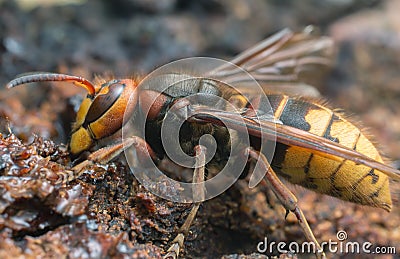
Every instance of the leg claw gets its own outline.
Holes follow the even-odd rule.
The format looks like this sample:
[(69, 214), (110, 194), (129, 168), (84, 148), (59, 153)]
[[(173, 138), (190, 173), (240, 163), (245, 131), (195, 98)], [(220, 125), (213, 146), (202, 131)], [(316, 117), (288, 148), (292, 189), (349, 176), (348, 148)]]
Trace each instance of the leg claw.
[(175, 238), (173, 241), (173, 243), (167, 251), (168, 253), (162, 258), (165, 259), (177, 259), (180, 252), (180, 248), (183, 247), (184, 237), (185, 236), (181, 233), (179, 233)]

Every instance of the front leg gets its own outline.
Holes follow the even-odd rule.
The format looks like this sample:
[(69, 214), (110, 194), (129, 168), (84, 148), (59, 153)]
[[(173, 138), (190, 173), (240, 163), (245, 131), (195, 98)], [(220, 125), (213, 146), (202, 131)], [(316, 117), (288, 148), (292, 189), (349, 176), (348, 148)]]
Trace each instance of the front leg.
[(76, 179), (81, 176), (85, 169), (92, 165), (96, 163), (105, 164), (107, 163), (119, 155), (126, 149), (133, 146), (136, 150), (138, 162), (145, 166), (149, 162), (148, 157), (150, 154), (150, 158), (157, 164), (159, 163), (159, 159), (157, 157), (155, 153), (149, 145), (145, 140), (141, 138), (136, 136), (131, 136), (133, 137), (126, 138), (121, 141), (117, 143), (97, 150), (90, 154), (86, 160), (82, 162), (71, 168), (71, 170), (67, 170), (63, 175), (59, 175), (59, 179), (57, 183), (66, 183)]

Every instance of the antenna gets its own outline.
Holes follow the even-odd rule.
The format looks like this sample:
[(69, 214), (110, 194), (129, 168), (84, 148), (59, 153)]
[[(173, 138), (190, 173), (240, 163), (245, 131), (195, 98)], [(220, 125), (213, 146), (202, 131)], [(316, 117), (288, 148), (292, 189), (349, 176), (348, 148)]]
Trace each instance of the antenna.
[(71, 82), (75, 85), (86, 89), (90, 95), (94, 95), (95, 93), (95, 88), (93, 84), (89, 81), (82, 77), (63, 74), (53, 73), (34, 73), (36, 74), (24, 75), (16, 78), (9, 82), (6, 86), (8, 88), (12, 88), (19, 85), (36, 82), (57, 81), (67, 82)]

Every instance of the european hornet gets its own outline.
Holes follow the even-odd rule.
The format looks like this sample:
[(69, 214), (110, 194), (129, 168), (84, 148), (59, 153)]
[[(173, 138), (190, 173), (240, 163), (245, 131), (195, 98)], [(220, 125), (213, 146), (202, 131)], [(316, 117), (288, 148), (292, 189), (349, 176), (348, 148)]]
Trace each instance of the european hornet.
[[(56, 81), (70, 82), (86, 89), (88, 93), (80, 106), (72, 131), (69, 147), (71, 155), (76, 156), (84, 151), (93, 150), (86, 161), (72, 167), (73, 175), (69, 175), (62, 181), (67, 182), (79, 176), (88, 163), (107, 163), (129, 147), (134, 147), (139, 164), (149, 156), (154, 164), (159, 164), (162, 159), (169, 159), (160, 137), (161, 126), (168, 111), (173, 109), (176, 116), (184, 119), (179, 135), (179, 144), (185, 153), (196, 158), (193, 173), (193, 183), (201, 183), (209, 171), (223, 167), (231, 156), (236, 160), (245, 162), (244, 175), (250, 171), (262, 176), (262, 181), (269, 186), (288, 213), (294, 213), (307, 239), (316, 245), (318, 257), (325, 256), (292, 192), (281, 182), (280, 177), (318, 193), (324, 194), (355, 203), (384, 209), (389, 212), (392, 207), (389, 179), (400, 179), (400, 172), (384, 163), (377, 149), (361, 130), (346, 119), (344, 115), (315, 101), (316, 90), (303, 82), (300, 76), (311, 69), (329, 66), (332, 60), (333, 44), (329, 38), (312, 35), (308, 32), (294, 33), (286, 28), (230, 60), (231, 66), (219, 66), (209, 73), (227, 83), (205, 77), (188, 83), (180, 82), (191, 77), (189, 72), (166, 73), (159, 83), (172, 86), (165, 91), (160, 90), (158, 86), (139, 88), (140, 81), (131, 79), (117, 79), (101, 84), (94, 84), (81, 77), (55, 73), (39, 73), (19, 77), (8, 83), (7, 88), (33, 82)], [(177, 258), (184, 240), (201, 202), (207, 192), (201, 184), (192, 191), (196, 198), (190, 213), (167, 252), (166, 257)], [(147, 129), (143, 136), (130, 136), (110, 145), (101, 147), (100, 141), (120, 133), (129, 121), (134, 124), (142, 118)], [(251, 75), (261, 86), (272, 109), (272, 116), (258, 116), (259, 112), (263, 113), (262, 102), (239, 71), (241, 70)], [(198, 105), (184, 97), (198, 93), (207, 98), (219, 97), (238, 108), (239, 112), (235, 112), (223, 105), (206, 104)], [(208, 150), (198, 143), (204, 134), (212, 135), (218, 144), (215, 155), (206, 162)], [(246, 131), (250, 136), (250, 145), (246, 146), (238, 139), (230, 139), (228, 135)], [(264, 145), (276, 139), (275, 152), (269, 161), (264, 151)], [(232, 146), (240, 147), (238, 153), (229, 153)], [(238, 90), (233, 90), (229, 85), (238, 84)], [(238, 123), (238, 114), (244, 123)], [(265, 138), (267, 142), (261, 142), (261, 138)]]

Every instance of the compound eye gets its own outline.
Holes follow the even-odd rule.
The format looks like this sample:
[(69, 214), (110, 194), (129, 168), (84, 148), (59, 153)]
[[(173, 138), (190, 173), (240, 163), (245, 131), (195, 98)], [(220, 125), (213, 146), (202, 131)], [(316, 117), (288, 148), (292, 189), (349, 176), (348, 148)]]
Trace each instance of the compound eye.
[(88, 111), (85, 119), (84, 126), (85, 126), (97, 120), (104, 114), (109, 110), (113, 108), (114, 103), (118, 100), (125, 88), (125, 84), (117, 83), (113, 83), (107, 87), (102, 89), (94, 99)]

